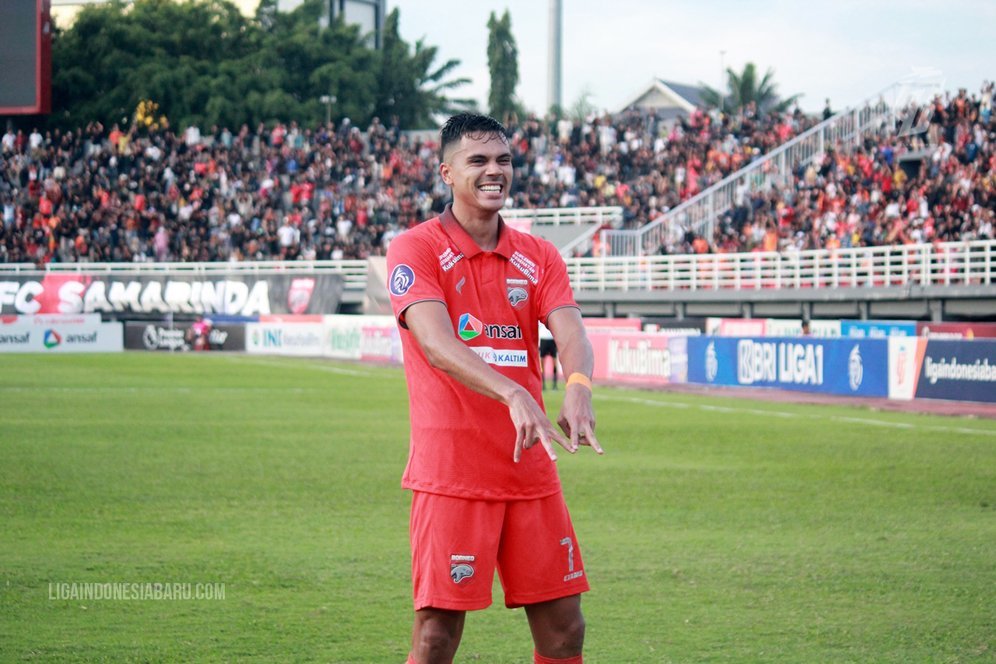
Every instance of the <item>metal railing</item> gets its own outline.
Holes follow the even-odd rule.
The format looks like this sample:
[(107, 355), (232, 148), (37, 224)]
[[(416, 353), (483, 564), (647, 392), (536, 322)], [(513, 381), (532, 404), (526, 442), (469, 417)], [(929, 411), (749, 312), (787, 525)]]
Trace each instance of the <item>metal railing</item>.
[(623, 218), (623, 209), (618, 206), (604, 206), (602, 207), (548, 208), (529, 209), (525, 208), (511, 208), (501, 210), (501, 216), (507, 219), (528, 220), (535, 224), (543, 225), (586, 224), (590, 223), (607, 224), (617, 228), (621, 223)]
[[(932, 286), (996, 286), (996, 240), (979, 241), (788, 252), (758, 252), (730, 254), (572, 258), (565, 260), (574, 291), (687, 291), (870, 288), (907, 289)], [(0, 277), (14, 275), (43, 277), (47, 274), (153, 272), (159, 274), (198, 274), (220, 276), (227, 274), (293, 274), (331, 272), (343, 275), (346, 290), (364, 291), (367, 279), (367, 262), (362, 260), (232, 263), (99, 263), (51, 264), (41, 271), (33, 265), (0, 265)]]
[(666, 256), (641, 256), (568, 259), (567, 266), (572, 285), (576, 291), (647, 291), (654, 290), (687, 291), (872, 288), (908, 288), (933, 286), (996, 286), (996, 240), (981, 241), (790, 252), (763, 252)]
[(932, 92), (940, 92), (941, 82), (918, 74), (892, 84), (856, 108), (846, 110), (833, 116), (799, 135), (636, 230), (620, 230), (604, 231), (603, 245), (610, 254), (618, 256), (652, 254), (669, 241), (669, 232), (684, 235), (686, 230), (708, 239), (712, 238), (717, 218), (729, 211), (738, 203), (738, 199), (765, 188), (786, 186), (793, 181), (793, 171), (821, 156), (830, 147), (840, 150), (849, 150), (858, 145), (865, 133), (895, 128), (897, 117), (908, 109), (911, 97), (917, 97), (927, 102)]

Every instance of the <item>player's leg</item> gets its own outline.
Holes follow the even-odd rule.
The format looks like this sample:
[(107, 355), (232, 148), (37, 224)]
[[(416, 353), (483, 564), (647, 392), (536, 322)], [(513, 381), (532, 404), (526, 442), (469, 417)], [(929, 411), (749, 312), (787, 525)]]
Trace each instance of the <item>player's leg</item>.
[(415, 613), (410, 661), (416, 664), (450, 663), (456, 653), (462, 634), (466, 611), (486, 608), (491, 602), (491, 590), (505, 504), (499, 502), (461, 499), (415, 491), (412, 497), (410, 532), (412, 552), (412, 576)]
[(584, 640), (585, 624), (581, 609), (580, 595), (571, 596), (525, 606), (526, 611), (536, 650), (536, 661), (545, 664), (551, 662), (580, 663)]
[(534, 640), (536, 662), (563, 660), (563, 664), (579, 664), (584, 640), (585, 624), (580, 607), (580, 594), (589, 589), (582, 558), (568, 510), (561, 493), (539, 499), (509, 502), (498, 558), (499, 573), (505, 592), (506, 606), (525, 608)]
[(413, 632), (411, 653), (409, 657), (409, 664), (451, 664), (456, 653), (462, 636), (466, 613), (462, 611), (428, 608), (416, 611)]

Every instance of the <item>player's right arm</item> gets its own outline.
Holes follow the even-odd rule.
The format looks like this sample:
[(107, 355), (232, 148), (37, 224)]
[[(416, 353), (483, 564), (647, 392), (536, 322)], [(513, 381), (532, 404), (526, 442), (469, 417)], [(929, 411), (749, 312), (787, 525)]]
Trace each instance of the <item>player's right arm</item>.
[(405, 323), (431, 366), (478, 393), (500, 401), (508, 407), (511, 419), (516, 430), (516, 438), (513, 455), (514, 460), (518, 462), (523, 451), (539, 441), (552, 459), (557, 459), (552, 445), (555, 441), (569, 451), (577, 451), (556, 429), (536, 402), (524, 387), (493, 369), (466, 345), (458, 341), (454, 333), (447, 309), (441, 301), (423, 300), (412, 304), (404, 310)]

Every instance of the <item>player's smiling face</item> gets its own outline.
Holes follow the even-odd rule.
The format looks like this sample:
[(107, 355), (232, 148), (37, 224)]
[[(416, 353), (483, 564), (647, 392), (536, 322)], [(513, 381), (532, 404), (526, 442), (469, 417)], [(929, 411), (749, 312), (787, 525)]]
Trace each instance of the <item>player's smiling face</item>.
[(473, 209), (491, 213), (499, 211), (508, 195), (512, 177), (511, 153), (508, 142), (502, 135), (488, 134), (463, 135), (459, 143), (450, 148), (440, 172), (445, 183), (452, 187), (455, 207)]

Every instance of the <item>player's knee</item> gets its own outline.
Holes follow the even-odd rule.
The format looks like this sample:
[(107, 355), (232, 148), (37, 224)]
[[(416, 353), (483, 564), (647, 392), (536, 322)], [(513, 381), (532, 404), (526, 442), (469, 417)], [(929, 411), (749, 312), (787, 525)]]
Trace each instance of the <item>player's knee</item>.
[(579, 653), (582, 650), (584, 641), (586, 624), (582, 614), (578, 612), (570, 619), (565, 622), (561, 633), (561, 637), (566, 650)]
[(435, 620), (427, 620), (420, 625), (416, 639), (415, 650), (422, 655), (419, 661), (432, 662), (445, 662), (452, 658), (458, 643), (457, 634), (451, 626), (441, 621)]

